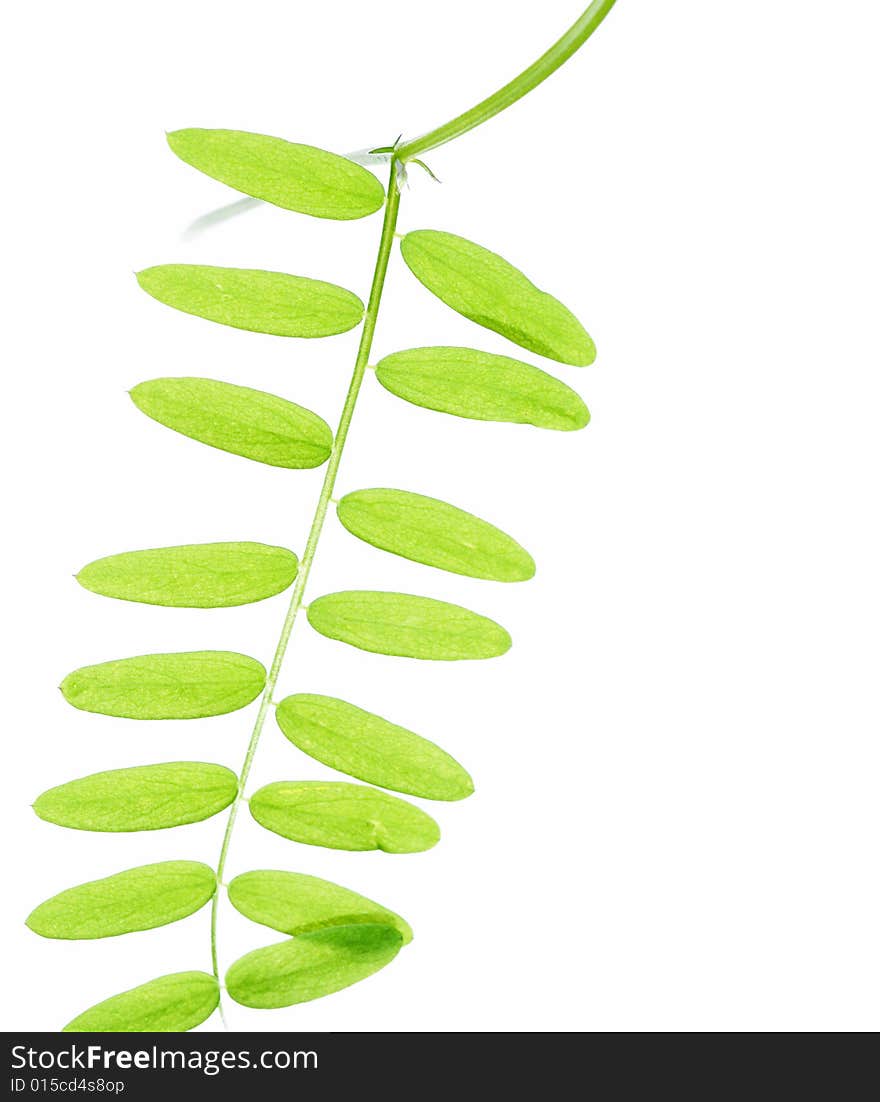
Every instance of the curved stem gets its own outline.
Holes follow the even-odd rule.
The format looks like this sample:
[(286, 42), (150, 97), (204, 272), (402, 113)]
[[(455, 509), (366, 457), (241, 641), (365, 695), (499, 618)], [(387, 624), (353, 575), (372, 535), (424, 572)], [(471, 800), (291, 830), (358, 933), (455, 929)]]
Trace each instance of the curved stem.
[(502, 88), (467, 111), (421, 137), (401, 144), (396, 151), (398, 159), (404, 163), (456, 138), (487, 121), (507, 108), (534, 89), (569, 59), (590, 37), (613, 7), (616, 0), (595, 0), (565, 34), (535, 62)]
[(356, 360), (300, 566), (239, 776), (237, 794), (229, 812), (216, 871), (217, 887), (212, 901), (210, 933), (212, 966), (215, 977), (220, 981), (217, 935), (220, 893), (230, 845), (239, 809), (293, 630), (303, 599), (309, 576), (332, 497), (343, 451), (368, 363), (398, 218), (400, 198), (398, 171), (400, 166), (426, 152), (450, 141), (487, 121), (530, 92), (568, 60), (594, 32), (617, 0), (594, 0), (572, 27), (532, 65), (494, 94), (439, 128), (391, 150), (391, 166), (385, 214), (373, 279)]
[(339, 467), (360, 389), (368, 364), (399, 211), (398, 161), (392, 158), (385, 214), (373, 279), (354, 368), (332, 447), (319, 497), (287, 611), (271, 665), (246, 753), (239, 776), (237, 796), (229, 812), (217, 867), (217, 889), (212, 901), (211, 920), (211, 952), (213, 972), (219, 983), (220, 978), (217, 945), (217, 927), (220, 893), (229, 848), (237, 816), (258, 744), (264, 727), (294, 625), (301, 607), (309, 576), (332, 497)]

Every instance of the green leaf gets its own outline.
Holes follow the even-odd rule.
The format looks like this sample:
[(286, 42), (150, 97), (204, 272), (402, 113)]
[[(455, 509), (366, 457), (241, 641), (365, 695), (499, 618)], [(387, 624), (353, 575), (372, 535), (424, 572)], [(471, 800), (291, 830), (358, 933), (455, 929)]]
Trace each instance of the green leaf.
[(222, 651), (201, 651), (138, 656), (84, 667), (70, 673), (61, 684), (61, 691), (67, 701), (78, 709), (117, 717), (137, 719), (193, 719), (229, 713), (248, 705), (263, 691), (267, 672), (259, 662), (240, 653)]
[(567, 364), (584, 367), (595, 360), (596, 351), (592, 340), (578, 320), (562, 303), (538, 288), (520, 271), (498, 255), (459, 236), (435, 230), (421, 230), (408, 233), (401, 242), (402, 255), (409, 268), (425, 287), (458, 313), (533, 352)]
[(357, 219), (376, 212), (384, 204), (384, 188), (369, 171), (348, 159), (309, 145), (295, 144), (279, 138), (254, 133), (221, 129), (183, 129), (167, 134), (168, 145), (179, 158), (209, 176), (243, 193), (286, 209), (318, 217), (341, 220)]
[(375, 973), (393, 960), (403, 944), (400, 933), (392, 927), (383, 925), (353, 925), (322, 930), (248, 953), (233, 964), (226, 974), (227, 992), (237, 1002), (248, 1007), (266, 1009), (285, 1007), (309, 1001), (337, 992)]
[(344, 527), (355, 536), (378, 548), (420, 563), (470, 577), (507, 582), (528, 580), (535, 575), (535, 564), (530, 554), (518, 543), (499, 529), (472, 514), (437, 499), (401, 490), (377, 488), (358, 491), (346, 495), (337, 505), (337, 514)]
[(272, 394), (211, 379), (183, 377), (179, 378), (159, 378), (138, 384), (129, 393), (138, 409), (157, 422), (192, 439), (224, 451), (273, 466), (289, 469), (314, 468), (324, 463), (330, 455), (333, 439), (332, 431), (325, 421), (311, 411)]
[(99, 772), (52, 788), (40, 795), (33, 805), (35, 813), (44, 821), (74, 829), (104, 832), (126, 832), (162, 829), (202, 821), (218, 813), (232, 803), (238, 791), (238, 779), (232, 771), (220, 765), (197, 762), (170, 762), (159, 764)]
[(425, 347), (398, 352), (385, 357), (376, 367), (376, 376), (381, 385), (393, 394), (417, 406), (470, 419), (528, 424), (541, 428), (568, 431), (584, 428), (590, 420), (589, 411), (578, 394), (559, 380), (535, 367), (518, 360), (460, 347)]
[(136, 275), (141, 288), (158, 301), (189, 314), (242, 330), (287, 337), (318, 338), (344, 333), (359, 325), (364, 313), (364, 304), (355, 294), (335, 284), (278, 272), (184, 264), (166, 264), (145, 269)]
[(228, 887), (229, 900), (241, 914), (253, 921), (290, 935), (298, 935), (324, 928), (369, 923), (393, 926), (400, 934), (405, 944), (412, 940), (412, 930), (401, 917), (357, 893), (328, 881), (304, 874), (281, 871), (260, 870), (244, 873), (233, 879)]
[(120, 553), (95, 560), (83, 568), (76, 576), (80, 585), (94, 593), (123, 600), (170, 607), (201, 608), (218, 608), (238, 606), (262, 600), (280, 593), (293, 583), (298, 569), (298, 558), (285, 548), (250, 542), (227, 542), (177, 546)]
[(63, 1032), (183, 1032), (191, 1030), (209, 1018), (219, 1004), (219, 987), (214, 977), (198, 970), (166, 975), (112, 997), (95, 1005), (81, 1014), (64, 1027)]
[(283, 733), (294, 745), (322, 763), (368, 783), (423, 798), (448, 801), (460, 800), (473, 793), (473, 783), (468, 773), (449, 755), (435, 744), (406, 729), (339, 699), (319, 695), (299, 694), (285, 698), (277, 707), (276, 719)]
[(188, 861), (168, 861), (142, 866), (66, 890), (46, 901), (31, 912), (25, 923), (31, 930), (44, 937), (58, 939), (95, 939), (151, 929), (175, 922), (196, 912), (213, 897), (216, 887), (215, 872), (205, 864)]
[(440, 840), (439, 828), (431, 817), (409, 803), (372, 788), (341, 782), (276, 782), (259, 789), (249, 800), (252, 817), (265, 828), (291, 840), (307, 844), (352, 851), (381, 850), (388, 853), (420, 852), (431, 848)]
[(503, 655), (511, 647), (511, 639), (506, 630), (492, 620), (456, 605), (416, 595), (373, 591), (344, 591), (323, 596), (310, 604), (307, 613), (310, 624), (321, 634), (370, 652), (413, 658), (439, 660), (483, 659)]

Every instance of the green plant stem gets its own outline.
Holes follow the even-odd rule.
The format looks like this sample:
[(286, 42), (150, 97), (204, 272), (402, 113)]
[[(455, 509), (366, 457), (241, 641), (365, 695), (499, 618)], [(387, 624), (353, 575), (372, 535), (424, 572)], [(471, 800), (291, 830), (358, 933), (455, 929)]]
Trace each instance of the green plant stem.
[(212, 901), (210, 937), (213, 974), (220, 983), (217, 934), (220, 894), (230, 845), (239, 809), (294, 627), (299, 612), (333, 493), (340, 463), (361, 386), (367, 369), (391, 251), (395, 236), (400, 200), (398, 169), (408, 161), (456, 138), (487, 121), (530, 92), (568, 60), (591, 37), (617, 0), (594, 0), (572, 27), (532, 65), (505, 86), (471, 109), (423, 136), (398, 146), (392, 153), (387, 202), (377, 258), (357, 356), (304, 552), (238, 780), (237, 796), (229, 811), (216, 872), (218, 885)]
[(403, 143), (397, 147), (396, 153), (399, 160), (404, 163), (455, 139), (470, 130), (481, 125), (529, 93), (568, 60), (591, 36), (611, 10), (617, 0), (594, 0), (580, 17), (558, 41), (535, 62), (506, 85), (467, 111), (421, 137)]
[(340, 417), (320, 494), (286, 614), (239, 776), (237, 796), (230, 809), (216, 871), (218, 886), (212, 901), (211, 920), (211, 954), (214, 976), (220, 981), (217, 945), (217, 928), (220, 894), (229, 848), (239, 808), (269, 710), (296, 619), (301, 608), (309, 576), (332, 497), (339, 467), (360, 390), (368, 364), (399, 211), (398, 160), (392, 158), (384, 220), (375, 268), (357, 355), (345, 402)]

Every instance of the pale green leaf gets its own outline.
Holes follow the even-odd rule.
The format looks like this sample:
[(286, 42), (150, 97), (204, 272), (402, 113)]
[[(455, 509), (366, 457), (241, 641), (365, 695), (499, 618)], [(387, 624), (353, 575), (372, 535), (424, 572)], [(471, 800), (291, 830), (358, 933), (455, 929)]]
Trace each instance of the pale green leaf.
[(494, 252), (456, 235), (435, 230), (421, 230), (408, 233), (401, 242), (402, 255), (409, 268), (425, 287), (458, 313), (533, 352), (567, 364), (586, 366), (595, 360), (596, 351), (592, 340), (576, 317), (558, 300), (538, 288), (520, 271)]
[(376, 367), (376, 376), (381, 385), (395, 395), (417, 406), (470, 419), (533, 425), (540, 428), (568, 431), (581, 429), (589, 423), (590, 415), (586, 405), (577, 393), (559, 380), (535, 367), (518, 360), (462, 347), (424, 347), (398, 352), (385, 357)]
[(321, 695), (299, 694), (285, 698), (277, 707), (276, 719), (283, 733), (293, 744), (320, 762), (368, 783), (423, 798), (448, 801), (460, 800), (473, 793), (473, 783), (468, 773), (448, 754), (435, 744), (406, 729), (339, 699)]
[(341, 782), (302, 781), (273, 783), (260, 789), (249, 800), (251, 815), (265, 828), (293, 841), (330, 848), (354, 851), (381, 850), (388, 853), (407, 853), (427, 850), (436, 844), (440, 836), (439, 828), (431, 817), (409, 803), (372, 788)]
[(438, 660), (485, 659), (503, 654), (511, 647), (511, 638), (504, 628), (488, 618), (456, 605), (416, 595), (373, 591), (345, 591), (324, 596), (309, 604), (307, 613), (310, 624), (323, 635), (371, 652), (412, 658)]
[(337, 992), (375, 973), (393, 960), (403, 943), (400, 933), (390, 925), (355, 925), (321, 930), (248, 953), (233, 964), (226, 974), (226, 989), (235, 1001), (248, 1007), (266, 1009), (284, 1007), (306, 1002)]
[(255, 133), (221, 129), (183, 129), (167, 134), (168, 145), (179, 158), (209, 176), (241, 192), (283, 208), (318, 217), (341, 220), (356, 219), (374, 213), (384, 204), (384, 189), (379, 181), (366, 169), (343, 157), (309, 145), (296, 144), (282, 139)]
[(324, 463), (329, 456), (333, 440), (332, 431), (324, 420), (310, 411), (275, 395), (245, 387), (205, 378), (182, 377), (153, 379), (136, 385), (129, 394), (138, 409), (157, 422), (192, 439), (227, 452), (273, 466), (289, 469), (314, 468)]
[(283, 871), (259, 870), (242, 874), (233, 879), (228, 886), (229, 900), (238, 911), (251, 920), (286, 934), (297, 935), (324, 928), (369, 923), (387, 924), (396, 928), (406, 944), (413, 938), (411, 928), (399, 915), (348, 889), (310, 875)]
[(138, 867), (66, 890), (46, 901), (33, 910), (25, 922), (31, 930), (44, 937), (58, 939), (96, 939), (156, 928), (179, 920), (196, 912), (213, 897), (216, 886), (215, 872), (205, 864), (188, 861), (167, 861)]
[(230, 769), (215, 764), (183, 761), (111, 770), (90, 775), (47, 790), (38, 797), (33, 806), (35, 812), (44, 821), (74, 829), (104, 832), (126, 832), (162, 829), (202, 821), (218, 813), (232, 803), (238, 791), (238, 778)]
[(347, 332), (359, 324), (364, 314), (364, 304), (355, 294), (334, 284), (308, 278), (270, 271), (183, 264), (166, 264), (145, 269), (136, 275), (141, 288), (160, 302), (189, 314), (239, 329), (280, 336), (311, 338), (324, 337)]
[(219, 608), (243, 605), (276, 595), (290, 586), (296, 577), (298, 565), (297, 557), (285, 548), (250, 542), (227, 542), (220, 543), (185, 545), (120, 553), (99, 559), (86, 565), (75, 577), (82, 586), (94, 593), (123, 600), (170, 607), (203, 608)]
[(166, 975), (100, 1002), (77, 1017), (64, 1027), (63, 1032), (94, 1032), (98, 1033), (129, 1032), (186, 1032), (201, 1024), (213, 1013), (219, 1002), (219, 987), (214, 977), (199, 970)]
[(357, 491), (346, 495), (337, 505), (337, 516), (348, 531), (373, 546), (423, 564), (470, 577), (507, 582), (527, 580), (534, 576), (535, 564), (530, 554), (518, 543), (502, 531), (470, 513), (437, 499), (397, 489), (376, 488)]
[(264, 667), (254, 659), (234, 652), (218, 651), (201, 651), (137, 656), (80, 668), (67, 676), (61, 684), (61, 691), (68, 702), (81, 710), (119, 717), (137, 719), (192, 719), (224, 714), (246, 706), (258, 696), (264, 687), (266, 674)]

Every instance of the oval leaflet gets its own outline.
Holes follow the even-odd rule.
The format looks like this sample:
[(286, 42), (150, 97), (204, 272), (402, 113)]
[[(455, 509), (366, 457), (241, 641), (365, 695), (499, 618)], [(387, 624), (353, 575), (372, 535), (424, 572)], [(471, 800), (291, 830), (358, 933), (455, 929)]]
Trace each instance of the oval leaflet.
[(264, 667), (254, 659), (234, 652), (202, 651), (137, 656), (80, 668), (67, 676), (61, 684), (61, 691), (68, 703), (81, 710), (122, 718), (143, 719), (192, 719), (224, 714), (240, 709), (253, 701), (264, 689), (266, 673)]
[(177, 921), (196, 912), (213, 897), (216, 886), (215, 872), (205, 864), (188, 861), (168, 861), (139, 867), (68, 889), (49, 899), (33, 910), (26, 921), (29, 928), (43, 937), (59, 939), (94, 939), (151, 929)]
[(440, 836), (439, 828), (431, 817), (409, 803), (372, 788), (341, 782), (302, 781), (272, 783), (258, 790), (250, 799), (249, 806), (253, 818), (264, 827), (292, 841), (351, 851), (381, 850), (388, 853), (407, 853), (424, 851), (436, 844)]
[(409, 268), (425, 287), (458, 313), (533, 352), (567, 364), (584, 367), (595, 360), (596, 351), (592, 340), (576, 317), (557, 299), (536, 287), (523, 273), (497, 254), (460, 236), (432, 229), (409, 232), (401, 242), (401, 252)]
[(232, 771), (220, 765), (196, 762), (172, 762), (101, 772), (62, 784), (41, 794), (33, 805), (35, 813), (44, 821), (74, 829), (105, 832), (124, 832), (161, 829), (202, 821), (216, 814), (232, 803), (238, 790), (238, 778)]
[(329, 456), (333, 440), (332, 431), (325, 421), (313, 412), (277, 396), (245, 387), (210, 379), (184, 377), (180, 378), (160, 378), (143, 382), (132, 388), (130, 397), (139, 410), (155, 421), (185, 436), (223, 451), (287, 470), (319, 467)]
[(288, 337), (319, 338), (347, 332), (359, 324), (364, 314), (364, 305), (355, 294), (337, 285), (304, 277), (269, 271), (184, 264), (166, 264), (145, 269), (137, 274), (138, 283), (151, 297), (180, 311), (231, 327), (264, 334)]
[(243, 193), (286, 209), (318, 217), (343, 220), (362, 218), (380, 209), (384, 201), (384, 187), (368, 170), (346, 158), (309, 145), (296, 144), (276, 137), (234, 130), (193, 128), (175, 131), (167, 135), (168, 145), (180, 159), (209, 176)]
[(92, 592), (116, 599), (169, 607), (208, 608), (232, 607), (266, 599), (290, 587), (296, 576), (299, 561), (293, 553), (284, 548), (249, 542), (229, 542), (178, 546), (126, 552), (104, 557), (87, 564), (76, 576), (80, 585)]
[(102, 1001), (79, 1015), (64, 1027), (63, 1032), (183, 1032), (191, 1030), (211, 1016), (219, 1002), (219, 987), (214, 977), (199, 970), (166, 975)]
[(378, 923), (396, 927), (405, 944), (412, 940), (412, 932), (408, 924), (398, 915), (351, 890), (310, 875), (283, 871), (260, 870), (240, 874), (229, 883), (228, 892), (230, 901), (241, 914), (253, 921), (290, 935), (297, 935), (323, 928), (368, 923)]
[(308, 606), (307, 615), (310, 624), (323, 635), (373, 653), (430, 660), (486, 659), (504, 654), (511, 647), (511, 639), (505, 629), (488, 618), (456, 605), (421, 596), (377, 591), (343, 591), (318, 598)]
[(469, 419), (524, 424), (552, 430), (571, 431), (584, 428), (590, 421), (589, 410), (579, 395), (563, 382), (533, 366), (518, 360), (462, 347), (422, 347), (394, 353), (382, 359), (376, 367), (376, 379), (390, 393), (417, 406)]
[(467, 772), (448, 754), (435, 744), (408, 730), (344, 701), (330, 697), (307, 694), (298, 694), (285, 698), (276, 708), (276, 718), (280, 729), (293, 744), (320, 762), (368, 783), (423, 798), (448, 801), (462, 800), (473, 792), (473, 783)]
[(321, 930), (249, 953), (234, 963), (226, 973), (226, 987), (231, 997), (240, 1004), (255, 1008), (280, 1008), (309, 1001), (334, 993), (366, 978), (390, 963), (402, 947), (402, 937), (396, 929), (385, 925), (355, 925)]
[(337, 514), (344, 527), (355, 536), (380, 549), (423, 564), (470, 577), (507, 582), (528, 580), (535, 575), (535, 564), (530, 554), (517, 542), (501, 530), (472, 514), (440, 500), (403, 490), (377, 488), (356, 491), (343, 497), (337, 506)]

